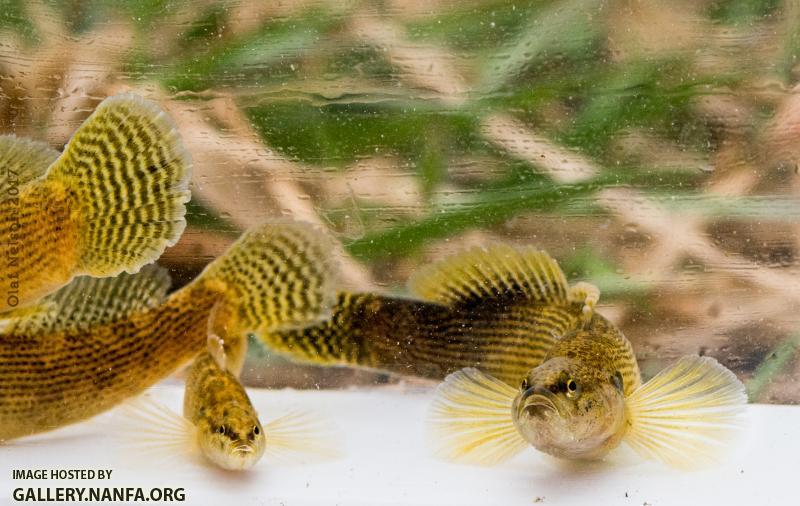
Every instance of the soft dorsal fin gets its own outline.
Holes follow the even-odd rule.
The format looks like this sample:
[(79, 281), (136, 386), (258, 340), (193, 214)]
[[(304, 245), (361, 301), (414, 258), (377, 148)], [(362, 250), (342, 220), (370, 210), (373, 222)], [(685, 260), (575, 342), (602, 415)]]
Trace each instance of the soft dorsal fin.
[[(21, 186), (44, 175), (49, 166), (58, 158), (59, 153), (45, 143), (17, 137), (13, 135), (0, 135), (0, 165), (3, 169), (0, 173), (0, 186), (7, 188), (14, 186)], [(5, 194), (1, 197), (5, 199), (9, 196)]]
[(50, 296), (44, 298), (39, 305), (43, 309), (33, 314), (21, 314), (4, 320), (4, 332), (29, 335), (35, 335), (69, 329), (76, 330), (84, 330), (92, 326), (111, 322), (125, 317), (133, 313), (154, 307), (162, 302), (171, 283), (170, 278), (166, 270), (153, 264), (142, 268), (137, 274), (121, 274), (114, 278), (96, 278), (85, 276), (76, 278), (69, 284)]
[(568, 300), (569, 285), (557, 262), (545, 252), (529, 247), (519, 248), (502, 244), (483, 248), (474, 248), (454, 255), (421, 269), (410, 279), (409, 288), (413, 294), (426, 300), (450, 306), (463, 305), (494, 299), (522, 298), (538, 302), (564, 302)]

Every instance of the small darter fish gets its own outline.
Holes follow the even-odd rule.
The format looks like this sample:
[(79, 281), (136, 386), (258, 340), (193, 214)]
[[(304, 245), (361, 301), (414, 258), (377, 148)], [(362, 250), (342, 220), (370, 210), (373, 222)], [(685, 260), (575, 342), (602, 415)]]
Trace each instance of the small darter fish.
[(246, 232), (223, 256), (212, 262), (194, 282), (164, 298), (170, 280), (164, 271), (151, 265), (134, 275), (125, 275), (112, 279), (80, 278), (50, 297), (58, 311), (13, 320), (8, 331), (0, 336), (0, 441), (47, 431), (94, 416), (138, 394), (205, 351), (210, 328), (217, 335), (240, 345), (231, 346), (231, 368), (237, 372), (244, 355), (245, 335), (280, 328), (292, 328), (322, 318), (331, 305), (329, 246), (316, 231), (302, 224), (266, 224)]
[(61, 154), (42, 143), (17, 138), (12, 135), (0, 136), (0, 258), (0, 312), (21, 311), (70, 282), (75, 276), (112, 277), (122, 272), (135, 273), (143, 266), (156, 260), (165, 248), (177, 242), (184, 229), (185, 204), (189, 199), (190, 159), (170, 118), (154, 104), (132, 94), (124, 94), (105, 99), (74, 134)]
[(442, 455), (455, 459), (491, 463), (510, 457), (529, 444), (554, 456), (575, 459), (598, 459), (624, 441), (644, 455), (678, 465), (706, 460), (726, 445), (727, 438), (734, 433), (746, 399), (741, 381), (710, 357), (686, 357), (643, 385), (631, 344), (615, 326), (593, 310), (600, 296), (597, 288), (585, 282), (570, 286), (555, 260), (538, 250), (501, 245), (471, 250), (422, 269), (412, 279), (409, 287), (418, 300), (393, 298), (372, 294), (340, 294), (332, 319), (305, 329), (263, 333), (259, 335), (269, 347), (294, 359), (332, 365), (352, 365), (447, 381), (438, 389), (432, 410), (432, 427)]
[(272, 459), (285, 461), (305, 456), (330, 457), (337, 453), (331, 434), (319, 418), (307, 413), (289, 413), (263, 425), (244, 388), (226, 365), (224, 349), (218, 337), (212, 334), (209, 345), (216, 351), (202, 353), (190, 366), (185, 386), (183, 416), (178, 415), (158, 402), (135, 399), (125, 411), (134, 423), (130, 432), (135, 435), (134, 441), (145, 449), (159, 451), (170, 456), (176, 454), (201, 455), (212, 464), (226, 470), (239, 471), (251, 468), (266, 454)]

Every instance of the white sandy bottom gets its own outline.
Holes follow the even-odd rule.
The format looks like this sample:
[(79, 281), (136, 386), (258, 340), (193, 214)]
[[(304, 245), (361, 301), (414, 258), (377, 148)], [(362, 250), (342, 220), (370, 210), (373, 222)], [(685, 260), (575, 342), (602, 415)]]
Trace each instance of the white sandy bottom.
[[(396, 389), (378, 389), (343, 391), (248, 390), (263, 422), (293, 410), (311, 410), (338, 426), (344, 456), (336, 460), (309, 464), (279, 465), (264, 459), (252, 470), (242, 473), (227, 473), (187, 458), (138, 453), (120, 439), (114, 412), (87, 423), (0, 446), (0, 504), (13, 504), (13, 489), (21, 487), (182, 487), (186, 492), (185, 504), (278, 505), (337, 504), (524, 505), (541, 504), (576, 505), (672, 505), (701, 504), (749, 505), (790, 504), (797, 500), (797, 473), (800, 468), (800, 407), (749, 405), (747, 433), (720, 467), (701, 471), (679, 472), (642, 460), (627, 450), (617, 451), (608, 461), (591, 464), (566, 464), (531, 450), (502, 465), (490, 468), (452, 464), (432, 458), (426, 444), (424, 422), (432, 391), (401, 392)], [(111, 481), (52, 481), (12, 480), (12, 469), (113, 469)], [(152, 390), (152, 395), (180, 413), (183, 387), (167, 383)]]

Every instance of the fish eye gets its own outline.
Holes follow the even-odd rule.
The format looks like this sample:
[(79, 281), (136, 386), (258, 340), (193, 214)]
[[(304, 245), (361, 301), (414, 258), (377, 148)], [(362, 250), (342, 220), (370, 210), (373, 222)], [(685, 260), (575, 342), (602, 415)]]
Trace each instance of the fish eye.
[(527, 378), (525, 379), (523, 379), (520, 386), (520, 390), (523, 391), (527, 390), (529, 388), (529, 384)]
[(260, 434), (260, 428), (258, 426), (254, 426), (253, 430), (253, 434), (258, 435)]
[(225, 426), (224, 425), (220, 425), (219, 427), (218, 425), (216, 432), (219, 434), (224, 435), (226, 432)]
[(566, 392), (568, 397), (573, 398), (577, 397), (580, 393), (579, 387), (573, 379), (569, 379), (566, 384)]

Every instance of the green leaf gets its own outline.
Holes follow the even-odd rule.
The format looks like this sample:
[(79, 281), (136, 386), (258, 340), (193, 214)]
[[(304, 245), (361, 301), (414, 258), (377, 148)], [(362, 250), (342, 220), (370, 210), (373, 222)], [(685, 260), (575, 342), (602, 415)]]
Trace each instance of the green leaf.
[(781, 373), (791, 359), (795, 356), (800, 345), (800, 334), (795, 334), (790, 336), (776, 347), (757, 368), (750, 380), (746, 382), (746, 391), (751, 402), (757, 401), (762, 393), (765, 387), (772, 381), (774, 377)]
[(480, 88), (485, 91), (493, 91), (502, 87), (536, 63), (558, 56), (586, 56), (588, 50), (600, 34), (603, 24), (600, 16), (604, 3), (599, 0), (572, 0), (564, 2), (556, 2), (532, 15), (528, 24), (516, 40), (493, 55), (484, 66)]

